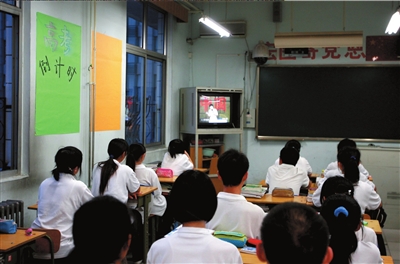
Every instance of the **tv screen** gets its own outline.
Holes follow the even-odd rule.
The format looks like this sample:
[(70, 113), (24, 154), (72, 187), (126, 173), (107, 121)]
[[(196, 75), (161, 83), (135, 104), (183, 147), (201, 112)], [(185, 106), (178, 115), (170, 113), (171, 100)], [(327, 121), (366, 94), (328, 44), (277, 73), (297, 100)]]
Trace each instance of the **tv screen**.
[(199, 94), (198, 117), (199, 124), (227, 124), (231, 123), (231, 95), (215, 94)]

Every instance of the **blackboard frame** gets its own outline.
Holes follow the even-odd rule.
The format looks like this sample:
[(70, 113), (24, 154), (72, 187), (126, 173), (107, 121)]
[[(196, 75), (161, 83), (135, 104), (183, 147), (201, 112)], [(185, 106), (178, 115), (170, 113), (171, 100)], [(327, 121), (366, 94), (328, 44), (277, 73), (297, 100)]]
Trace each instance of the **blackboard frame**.
[(260, 140), (286, 140), (291, 139), (325, 141), (338, 141), (346, 137), (357, 141), (386, 142), (400, 142), (400, 64), (398, 65), (278, 65), (257, 67), (257, 105), (256, 138)]

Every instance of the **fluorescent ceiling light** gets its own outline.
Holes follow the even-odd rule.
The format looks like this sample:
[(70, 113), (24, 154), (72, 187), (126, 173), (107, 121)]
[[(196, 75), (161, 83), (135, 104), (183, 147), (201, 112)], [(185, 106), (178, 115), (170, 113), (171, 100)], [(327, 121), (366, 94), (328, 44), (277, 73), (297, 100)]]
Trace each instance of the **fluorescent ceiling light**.
[(200, 22), (206, 25), (217, 32), (218, 32), (221, 37), (227, 37), (231, 36), (230, 30), (229, 32), (225, 27), (224, 27), (215, 21), (206, 16), (203, 16), (203, 17), (199, 19), (199, 23)]
[(390, 34), (396, 34), (400, 27), (400, 5), (399, 7), (395, 13), (392, 16), (386, 29), (385, 33)]
[(314, 48), (337, 47), (363, 47), (363, 32), (361, 31), (345, 32), (347, 31), (341, 31), (339, 32), (301, 32), (279, 33), (275, 34), (274, 44), (276, 48)]

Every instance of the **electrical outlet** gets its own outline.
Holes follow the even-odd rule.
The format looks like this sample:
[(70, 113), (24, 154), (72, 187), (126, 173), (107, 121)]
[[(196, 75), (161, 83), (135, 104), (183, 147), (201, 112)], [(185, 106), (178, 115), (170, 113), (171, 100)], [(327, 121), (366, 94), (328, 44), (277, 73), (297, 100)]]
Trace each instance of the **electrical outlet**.
[(245, 112), (245, 122), (244, 127), (247, 128), (255, 128), (255, 122), (256, 118), (255, 113), (255, 109), (246, 109)]

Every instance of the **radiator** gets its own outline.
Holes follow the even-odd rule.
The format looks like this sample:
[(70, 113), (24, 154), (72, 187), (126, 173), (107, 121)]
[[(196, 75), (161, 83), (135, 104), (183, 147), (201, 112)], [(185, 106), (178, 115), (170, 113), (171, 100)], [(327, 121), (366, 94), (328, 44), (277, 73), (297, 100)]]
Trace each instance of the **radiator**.
[(5, 201), (0, 202), (0, 218), (3, 219), (13, 219), (16, 223), (18, 227), (23, 227), (24, 225), (24, 202), (20, 200), (9, 200)]

